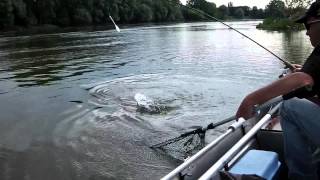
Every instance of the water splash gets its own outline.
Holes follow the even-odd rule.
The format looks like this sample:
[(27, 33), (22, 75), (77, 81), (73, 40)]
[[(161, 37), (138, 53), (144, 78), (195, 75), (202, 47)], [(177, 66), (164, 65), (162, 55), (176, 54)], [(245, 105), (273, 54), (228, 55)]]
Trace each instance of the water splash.
[(172, 107), (160, 104), (143, 94), (139, 93), (136, 93), (134, 97), (134, 98), (137, 103), (137, 111), (141, 113), (156, 114), (164, 114), (170, 110), (172, 109)]

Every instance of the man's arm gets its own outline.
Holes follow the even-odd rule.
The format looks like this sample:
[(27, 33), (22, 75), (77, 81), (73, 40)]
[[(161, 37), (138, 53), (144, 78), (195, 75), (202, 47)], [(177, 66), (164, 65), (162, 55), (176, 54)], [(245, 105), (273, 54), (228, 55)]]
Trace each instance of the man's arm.
[(312, 77), (309, 75), (305, 73), (301, 72), (297, 72), (288, 75), (266, 86), (251, 93), (245, 97), (238, 109), (236, 116), (239, 118), (239, 117), (243, 117), (247, 119), (253, 116), (253, 109), (254, 105), (261, 104), (275, 97), (286, 94), (296, 89), (309, 85), (309, 86), (313, 86), (314, 82)]

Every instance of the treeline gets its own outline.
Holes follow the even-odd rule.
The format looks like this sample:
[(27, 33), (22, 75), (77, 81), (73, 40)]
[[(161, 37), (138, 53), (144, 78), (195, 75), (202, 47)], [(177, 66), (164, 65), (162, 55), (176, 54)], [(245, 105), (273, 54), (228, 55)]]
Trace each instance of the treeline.
[(0, 0), (0, 26), (3, 27), (15, 25), (20, 25), (25, 26), (34, 25), (51, 24), (61, 26), (89, 25), (94, 24), (106, 24), (106, 22), (110, 22), (108, 16), (110, 15), (117, 21), (125, 23), (133, 23), (155, 21), (173, 21), (182, 20), (183, 18), (178, 4), (180, 0), (169, 0), (176, 4), (174, 5), (165, 0)]
[[(245, 18), (250, 19), (262, 19), (266, 17), (266, 14), (264, 9), (258, 9), (255, 5), (252, 9), (248, 6), (238, 6), (234, 7), (232, 2), (229, 2), (227, 6), (223, 5), (216, 7), (216, 4), (208, 2), (204, 0), (188, 0), (187, 2), (187, 6), (198, 9), (212, 16), (218, 17), (220, 19), (241, 19)], [(185, 12), (184, 14), (188, 21), (189, 20), (193, 20), (201, 18), (206, 18), (201, 16), (198, 14), (188, 12), (187, 14)], [(191, 15), (190, 14), (195, 16), (187, 16), (187, 15)]]
[[(63, 27), (68, 26), (91, 25), (96, 25), (110, 23), (108, 16), (110, 15), (119, 23), (161, 22), (184, 21), (195, 21), (208, 19), (206, 16), (198, 12), (189, 9), (181, 5), (179, 0), (0, 0), (0, 29), (15, 26), (32, 26), (50, 24)], [(265, 11), (256, 7), (251, 8), (247, 6), (235, 7), (230, 3), (226, 6), (216, 7), (216, 4), (208, 2), (204, 0), (187, 0), (187, 6), (195, 8), (208, 14), (221, 19), (230, 19), (234, 18), (238, 19), (245, 18), (249, 18), (260, 19), (265, 17), (266, 15)]]

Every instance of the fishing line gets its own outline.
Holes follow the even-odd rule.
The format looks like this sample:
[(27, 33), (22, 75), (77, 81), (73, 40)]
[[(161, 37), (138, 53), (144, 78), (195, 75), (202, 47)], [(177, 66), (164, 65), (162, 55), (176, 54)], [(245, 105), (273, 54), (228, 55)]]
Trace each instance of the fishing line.
[(273, 52), (262, 45), (248, 36), (241, 32), (229, 25), (225, 23), (221, 20), (206, 13), (198, 9), (187, 6), (180, 3), (174, 2), (169, 0), (167, 1), (176, 5), (178, 5), (191, 10), (197, 13), (208, 17), (216, 21), (221, 23), (231, 29), (235, 31), (253, 42), (270, 53), (284, 63), (284, 65), (290, 69), (290, 70), (294, 70), (295, 68), (292, 64), (285, 60), (280, 57), (274, 53)]

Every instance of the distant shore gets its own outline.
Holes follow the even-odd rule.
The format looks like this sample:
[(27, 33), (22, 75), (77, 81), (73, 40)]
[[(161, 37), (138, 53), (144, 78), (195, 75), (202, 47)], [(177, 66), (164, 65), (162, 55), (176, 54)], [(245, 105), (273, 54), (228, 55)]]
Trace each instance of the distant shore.
[[(43, 25), (31, 26), (26, 27), (20, 26), (12, 26), (1, 30), (0, 33), (2, 35), (13, 35), (11, 36), (18, 35), (32, 34), (55, 33), (59, 33), (77, 31), (99, 31), (115, 29), (114, 28), (113, 24), (100, 25), (92, 26), (94, 25), (88, 26), (79, 26), (61, 27), (54, 25), (48, 24)], [(265, 19), (233, 19), (223, 20), (223, 22), (229, 23), (227, 22), (244, 21), (262, 21), (262, 23), (259, 23), (257, 26), (258, 29), (275, 31), (281, 31), (292, 30), (296, 31), (305, 29), (302, 25), (297, 24), (290, 20), (286, 19), (277, 19), (267, 18)], [(163, 25), (167, 25), (179, 23), (186, 23), (209, 22), (218, 22), (216, 21), (180, 21), (176, 22), (171, 22), (151, 23), (147, 23), (125, 24), (118, 24), (120, 28), (125, 27), (125, 28), (130, 27), (146, 26), (151, 25), (149, 26)]]
[[(77, 31), (92, 31), (107, 30), (114, 29), (114, 24), (99, 25), (77, 26), (62, 27), (50, 24), (46, 24), (44, 25), (30, 26), (26, 27), (20, 26), (13, 26), (0, 30), (0, 34), (4, 34), (8, 35), (13, 34), (22, 34), (20, 35), (27, 34), (34, 34), (49, 33), (53, 33)], [(152, 26), (161, 25), (167, 25), (179, 23), (187, 23), (208, 22), (218, 22), (216, 21), (179, 21), (175, 22), (157, 22), (151, 23), (153, 22), (146, 23), (124, 24), (118, 24), (121, 30), (121, 27), (134, 27), (150, 25)], [(248, 21), (263, 21), (263, 19), (226, 19), (228, 20), (223, 20), (223, 22), (227, 22)]]

